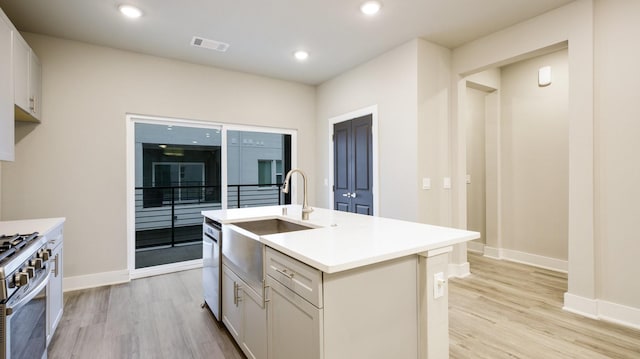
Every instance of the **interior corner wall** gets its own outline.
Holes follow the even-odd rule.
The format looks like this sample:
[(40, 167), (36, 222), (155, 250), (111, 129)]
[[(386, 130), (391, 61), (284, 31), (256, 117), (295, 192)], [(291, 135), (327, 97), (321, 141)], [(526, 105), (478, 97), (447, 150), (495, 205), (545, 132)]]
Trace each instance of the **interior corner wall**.
[[(322, 84), (317, 87), (317, 120), (315, 131), (317, 141), (316, 150), (318, 182), (330, 183), (329, 174), (329, 155), (331, 143), (329, 136), (329, 119), (347, 113), (374, 105), (378, 107), (379, 145), (378, 154), (379, 182), (373, 185), (379, 187), (379, 216), (416, 221), (418, 217), (417, 180), (417, 91), (417, 54), (418, 40), (412, 40)], [(329, 198), (331, 188), (327, 185), (323, 186), (316, 187), (317, 204), (321, 207), (332, 208)]]
[(2, 198), (3, 220), (65, 216), (65, 278), (95, 275), (127, 271), (126, 113), (229, 123), (298, 129), (298, 162), (308, 168), (309, 178), (315, 178), (315, 87), (225, 70), (35, 34), (24, 34), (25, 38), (41, 60), (43, 80), (42, 123), (17, 136), (16, 161), (2, 164)]
[[(592, 302), (597, 295), (595, 239), (594, 234), (595, 217), (594, 186), (594, 115), (592, 106), (594, 91), (594, 69), (593, 65), (594, 51), (594, 0), (577, 0), (564, 6), (461, 46), (453, 50), (453, 73), (457, 78), (458, 90), (456, 95), (460, 97), (461, 79), (470, 74), (494, 67), (512, 63), (537, 51), (554, 47), (569, 42), (570, 91), (569, 96), (569, 235), (568, 266), (569, 272), (568, 291), (565, 295), (565, 308), (590, 315), (593, 308)], [(457, 185), (464, 170), (460, 162), (461, 154), (457, 151), (453, 160)], [(460, 125), (460, 117), (455, 112), (452, 133), (454, 144), (464, 140), (455, 128)], [(460, 216), (464, 209), (460, 196), (454, 193), (454, 214)], [(568, 303), (568, 298), (577, 299), (572, 303)], [(460, 102), (456, 96), (456, 108)]]
[[(569, 87), (568, 50), (560, 51), (511, 64), (502, 68), (501, 75), (501, 200), (502, 246), (506, 249), (566, 261), (568, 246), (569, 129), (568, 112), (568, 97)], [(544, 87), (538, 86), (538, 68), (550, 65), (552, 73), (552, 84)]]
[(467, 175), (469, 179), (467, 186), (467, 229), (480, 232), (481, 238), (474, 241), (486, 244), (486, 187), (485, 180), (486, 176), (485, 171), (487, 167), (486, 162), (486, 155), (485, 144), (486, 134), (485, 126), (486, 122), (485, 117), (485, 99), (488, 93), (484, 91), (468, 87), (467, 90), (467, 105), (468, 113), (466, 123), (466, 161)]
[[(640, 14), (640, 1), (602, 0), (595, 3), (595, 120), (597, 132), (596, 160), (597, 202), (598, 273), (599, 297), (609, 303), (617, 303), (636, 309), (636, 326), (640, 329), (640, 287), (637, 283), (640, 276), (638, 261), (640, 254), (640, 242), (637, 229), (640, 212), (640, 168), (637, 157), (640, 152), (640, 121), (640, 105), (638, 101), (638, 80), (640, 76), (640, 48), (636, 45), (640, 27), (637, 14)], [(628, 315), (625, 319), (630, 320), (634, 316)]]
[[(418, 177), (416, 178), (418, 199), (418, 221), (436, 225), (451, 226), (451, 189), (445, 189), (442, 184), (443, 178), (450, 176), (449, 125), (451, 94), (450, 80), (451, 76), (451, 50), (420, 39), (418, 39), (418, 81), (417, 100), (418, 116), (417, 120), (418, 128), (417, 135), (418, 169)], [(431, 189), (422, 188), (422, 178), (428, 178), (431, 182)]]

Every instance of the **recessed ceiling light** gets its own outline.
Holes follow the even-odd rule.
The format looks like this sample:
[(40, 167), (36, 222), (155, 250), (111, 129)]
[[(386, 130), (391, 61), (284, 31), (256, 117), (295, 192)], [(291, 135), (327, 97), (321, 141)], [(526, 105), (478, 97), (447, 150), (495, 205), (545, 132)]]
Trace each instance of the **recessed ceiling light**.
[(378, 13), (381, 8), (382, 4), (380, 2), (376, 1), (368, 1), (364, 3), (363, 3), (360, 8), (361, 12), (366, 15), (373, 15), (377, 13)]
[(142, 16), (142, 11), (139, 9), (133, 6), (129, 5), (120, 5), (119, 7), (119, 11), (126, 16), (130, 18), (138, 18)]
[(299, 50), (294, 53), (294, 56), (297, 60), (302, 61), (306, 60), (307, 59), (309, 55), (308, 52), (307, 52), (303, 50)]

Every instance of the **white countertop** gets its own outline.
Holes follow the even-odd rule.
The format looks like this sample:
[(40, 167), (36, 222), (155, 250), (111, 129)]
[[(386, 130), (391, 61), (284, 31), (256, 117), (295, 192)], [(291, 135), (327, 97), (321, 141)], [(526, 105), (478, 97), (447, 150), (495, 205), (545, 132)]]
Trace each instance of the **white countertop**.
[(65, 222), (65, 218), (43, 218), (41, 219), (30, 219), (22, 220), (0, 221), (0, 234), (10, 235), (11, 234), (28, 234), (34, 232), (39, 232), (40, 235), (44, 235), (52, 229)]
[[(480, 237), (480, 233), (470, 231), (370, 216), (359, 215), (319, 208), (314, 208), (308, 221), (301, 221), (301, 205), (288, 205), (222, 210), (202, 211), (204, 216), (224, 224), (252, 220), (272, 219), (276, 218), (319, 228), (307, 230), (260, 236), (261, 242), (326, 273), (334, 273), (388, 260), (416, 254), (468, 241)], [(288, 214), (282, 216), (282, 207), (286, 207)]]

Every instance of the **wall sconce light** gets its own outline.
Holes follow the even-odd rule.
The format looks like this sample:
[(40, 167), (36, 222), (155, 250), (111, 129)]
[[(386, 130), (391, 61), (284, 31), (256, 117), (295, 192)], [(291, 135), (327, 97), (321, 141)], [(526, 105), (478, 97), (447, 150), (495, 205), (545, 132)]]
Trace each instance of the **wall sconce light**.
[(545, 87), (551, 84), (551, 68), (550, 66), (546, 66), (539, 69), (538, 78), (538, 83), (539, 87)]

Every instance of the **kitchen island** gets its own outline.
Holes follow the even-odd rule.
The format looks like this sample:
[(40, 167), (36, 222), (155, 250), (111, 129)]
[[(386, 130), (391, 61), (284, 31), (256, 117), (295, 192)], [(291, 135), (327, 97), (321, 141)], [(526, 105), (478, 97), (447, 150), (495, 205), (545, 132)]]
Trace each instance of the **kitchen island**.
[[(204, 218), (221, 224), (223, 229), (222, 248), (232, 248), (237, 236), (259, 242), (264, 261), (260, 260), (262, 281), (258, 287), (242, 277), (242, 268), (233, 265), (233, 259), (223, 255), (222, 320), (248, 357), (281, 359), (294, 358), (448, 358), (448, 318), (447, 277), (448, 255), (453, 246), (479, 237), (479, 233), (461, 230), (316, 208), (308, 220), (301, 221), (301, 206), (290, 205), (210, 211), (203, 211)], [(253, 231), (249, 221), (256, 224), (277, 222), (273, 219), (305, 226), (281, 233)]]

